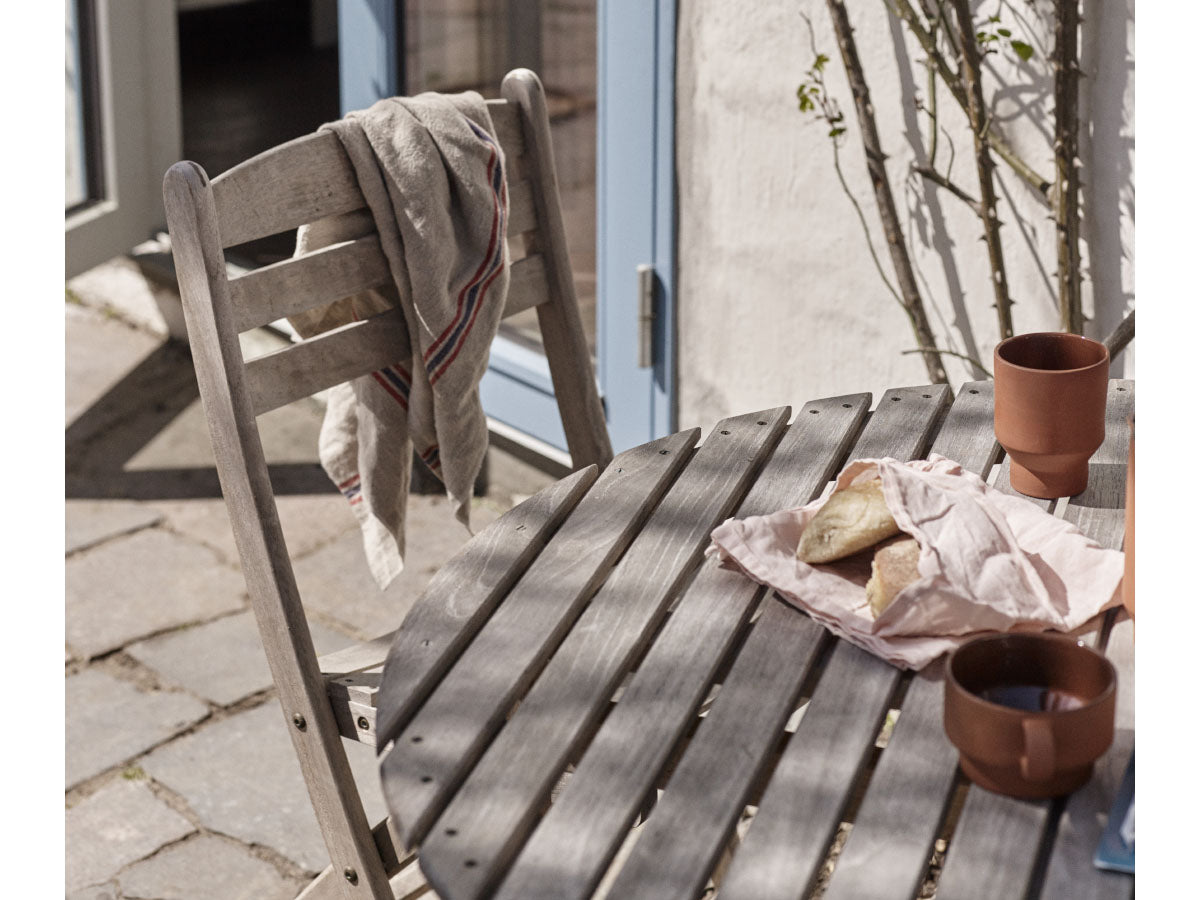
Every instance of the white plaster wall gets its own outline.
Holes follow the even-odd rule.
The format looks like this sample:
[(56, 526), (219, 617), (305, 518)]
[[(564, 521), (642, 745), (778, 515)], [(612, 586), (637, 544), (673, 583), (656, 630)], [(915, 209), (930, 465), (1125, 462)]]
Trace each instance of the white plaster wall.
[[(710, 424), (722, 415), (844, 393), (871, 391), (877, 400), (887, 387), (928, 382), (921, 356), (902, 352), (916, 346), (906, 315), (887, 291), (870, 260), (862, 228), (836, 177), (827, 128), (797, 110), (796, 91), (813, 59), (801, 11), (813, 20), (817, 49), (829, 56), (826, 84), (846, 115), (848, 130), (841, 152), (842, 169), (867, 221), (885, 272), (895, 282), (866, 168), (851, 95), (824, 0), (681, 0), (678, 9), (677, 103), (679, 427)], [(989, 363), (997, 331), (986, 251), (977, 217), (960, 200), (907, 176), (926, 117), (914, 109), (912, 97), (927, 93), (921, 50), (879, 2), (848, 3), (871, 94), (890, 179), (938, 344)], [(1132, 305), (1133, 0), (1089, 5), (1083, 40), (1084, 104), (1093, 111), (1091, 136), (1082, 142), (1085, 215), (1085, 311), (1089, 335), (1104, 337)], [(1046, 61), (1053, 40), (1048, 21), (1026, 3), (1006, 3), (1000, 11), (1005, 23), (1037, 49), (1034, 61), (1020, 68), (990, 56), (988, 85), (1005, 84), (993, 97), (996, 120), (1037, 171), (1052, 179), (1052, 87)], [(999, 161), (1002, 221), (1016, 332), (1057, 329), (1054, 224), (1028, 188)], [(956, 151), (953, 179), (978, 197), (971, 139), (965, 117), (943, 87), (938, 108)], [(969, 363), (947, 356), (944, 362), (954, 386), (981, 376)], [(1131, 359), (1117, 358), (1113, 373), (1132, 376)], [(996, 12), (996, 0), (985, 0), (977, 15)], [(944, 136), (937, 157), (944, 167), (948, 149)]]

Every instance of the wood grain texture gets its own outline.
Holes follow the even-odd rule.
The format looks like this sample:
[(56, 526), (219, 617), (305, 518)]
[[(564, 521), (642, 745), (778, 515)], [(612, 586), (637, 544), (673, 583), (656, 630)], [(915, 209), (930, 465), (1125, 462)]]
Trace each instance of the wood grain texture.
[(605, 468), (613, 454), (574, 286), (560, 204), (545, 95), (538, 77), (529, 70), (519, 69), (509, 73), (502, 82), (502, 94), (512, 108), (518, 110), (525, 139), (524, 171), (528, 174), (540, 229), (527, 238), (527, 250), (544, 256), (549, 300), (536, 308), (554, 391), (561, 412), (565, 437), (574, 467), (593, 463)]
[(377, 235), (372, 235), (332, 245), (294, 259), (285, 260), (248, 272), (230, 282), (231, 299), (235, 312), (237, 331), (243, 332), (330, 302), (390, 282), (391, 274)]
[(537, 494), (502, 515), (476, 536), (435, 574), (395, 633), (388, 653), (377, 699), (378, 712), (377, 741), (381, 748), (393, 739), (468, 642), (472, 639), (509, 589), (516, 582), (599, 475), (595, 467), (589, 467), (542, 489)]
[(408, 847), (426, 830), (501, 724), (515, 701), (522, 695), (678, 475), (700, 435), (697, 428), (626, 451), (617, 457), (577, 506), (440, 683), (431, 697), (396, 738), (395, 746), (382, 762), (381, 773), (389, 807), (403, 814), (397, 825)]
[(327, 216), (345, 213), (364, 207), (365, 203), (348, 158), (340, 142), (332, 132), (323, 131), (300, 137), (246, 160), (213, 179), (212, 186), (218, 218), (221, 247), (228, 247), (291, 229)]
[(1098, 762), (1092, 780), (1069, 798), (1058, 826), (1041, 896), (1049, 900), (1126, 900), (1134, 895), (1134, 878), (1129, 875), (1095, 869), (1092, 861), (1126, 768), (1134, 749), (1134, 685), (1133, 622), (1124, 616), (1113, 629), (1106, 650), (1118, 673), (1118, 697), (1114, 743)]
[(230, 303), (213, 191), (200, 167), (181, 162), (170, 168), (164, 181), (164, 199), (197, 379), (214, 447), (218, 471), (255, 616), (284, 716), (333, 866), (355, 870), (359, 889), (344, 881), (342, 896), (390, 897), (388, 881), (363, 811), (328, 699), (286, 549), (249, 394), (243, 376), (240, 345)]
[[(349, 212), (364, 207), (365, 203), (346, 154), (333, 132), (320, 131), (294, 139), (245, 161), (213, 179), (212, 185), (217, 213), (220, 246), (224, 248), (292, 229), (324, 217)], [(516, 110), (503, 101), (489, 101), (489, 108), (499, 141), (507, 157), (520, 158), (524, 153), (524, 135)]]
[[(692, 582), (555, 802), (532, 835), (499, 890), (497, 898), (558, 897), (588, 897), (601, 879), (673, 749), (694, 717), (725, 654), (753, 610), (764, 589), (738, 573), (721, 567), (710, 557)], [(869, 405), (869, 394), (811, 402), (804, 407), (736, 514), (740, 518), (803, 504), (821, 492), (856, 435)]]
[(366, 319), (355, 321), (256, 358), (245, 364), (246, 378), (256, 416), (346, 381), (410, 359), (408, 334), (401, 309), (395, 308)]
[[(702, 890), (758, 780), (762, 777), (788, 718), (795, 709), (799, 691), (822, 642), (831, 640), (822, 626), (780, 601), (769, 599), (727, 676), (711, 709), (684, 753), (613, 888), (613, 895), (625, 898), (694, 897)], [(850, 458), (889, 456), (902, 459), (922, 455), (950, 397), (948, 386), (888, 390), (849, 454)], [(840, 656), (862, 671), (847, 677), (862, 678), (865, 694), (890, 696), (899, 671), (866, 654), (857, 655), (846, 650)]]
[[(956, 781), (957, 752), (945, 736), (942, 724), (943, 688), (940, 660), (909, 682), (899, 719), (870, 782), (827, 889), (827, 900), (866, 900), (891, 897), (899, 893), (915, 894), (925, 873), (946, 804)], [(985, 478), (1000, 453), (993, 431), (991, 382), (964, 383), (930, 450), (959, 462), (966, 468)]]
[(503, 871), (527, 834), (569, 759), (578, 754), (632, 661), (644, 650), (674, 597), (694, 573), (712, 528), (736, 507), (779, 437), (788, 411), (776, 410), (721, 421), (694, 456), (604, 585), (567, 636), (520, 705), (436, 823), (422, 849), (422, 867), (437, 891), (456, 898), (483, 897)]
[[(1025, 801), (1003, 797), (972, 786), (950, 844), (938, 890), (939, 900), (953, 900), (957, 897), (1000, 898), (1027, 887), (1036, 890), (1034, 864), (1040, 842), (1050, 824), (1051, 805), (1050, 801)], [(1110, 381), (1104, 444), (1093, 458), (1088, 490), (1070, 500), (1062, 514), (1070, 516), (1086, 535), (1113, 549), (1119, 548), (1123, 537), (1124, 476), (1128, 450), (1128, 429), (1125, 418), (1132, 409), (1132, 382)]]

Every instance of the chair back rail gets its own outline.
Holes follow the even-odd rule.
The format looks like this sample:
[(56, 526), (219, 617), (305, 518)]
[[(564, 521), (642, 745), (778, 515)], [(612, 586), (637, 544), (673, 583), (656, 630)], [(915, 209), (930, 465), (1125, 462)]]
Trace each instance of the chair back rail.
[[(333, 133), (319, 132), (268, 150), (211, 180), (196, 163), (178, 162), (164, 177), (164, 200), (195, 367), (217, 465), (248, 590), (275, 685), (337, 878), (318, 880), (346, 896), (391, 897), (387, 877), (396, 867), (397, 855), (377, 847), (389, 830), (369, 827), (340, 741), (339, 722), (354, 705), (338, 710), (317, 660), (279, 520), (256, 419), (259, 414), (342, 382), (377, 371), (409, 357), (409, 337), (397, 308), (304, 340), (247, 362), (243, 357), (238, 333), (389, 283), (389, 267), (345, 153)], [(505, 315), (536, 307), (574, 466), (605, 465), (613, 457), (572, 282), (549, 142), (549, 126), (542, 87), (534, 74), (521, 69), (505, 78), (502, 99), (487, 102), (508, 163), (510, 210), (508, 235), (514, 256)], [(227, 248), (337, 214), (359, 210), (352, 239), (230, 279), (224, 253)]]

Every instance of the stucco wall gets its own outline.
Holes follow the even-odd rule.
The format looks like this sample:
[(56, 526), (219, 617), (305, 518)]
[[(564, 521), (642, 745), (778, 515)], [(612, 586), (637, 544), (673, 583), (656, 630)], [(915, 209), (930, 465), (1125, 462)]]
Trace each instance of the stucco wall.
[[(864, 212), (885, 272), (895, 282), (869, 181), (851, 95), (824, 0), (681, 0), (678, 9), (677, 152), (679, 203), (678, 349), (680, 427), (711, 424), (720, 415), (843, 393), (869, 391), (929, 381), (920, 355), (902, 353), (916, 346), (907, 318), (880, 280), (869, 256), (861, 225), (836, 178), (827, 128), (797, 111), (796, 91), (813, 59), (801, 11), (814, 23), (817, 49), (831, 58), (826, 70), (827, 89), (840, 103), (849, 127), (840, 157), (851, 190)], [(940, 345), (990, 363), (997, 332), (986, 250), (977, 218), (960, 200), (907, 175), (926, 117), (915, 109), (912, 97), (926, 93), (922, 51), (878, 1), (847, 4), (871, 92), (891, 183), (932, 324)], [(1082, 38), (1083, 106), (1092, 133), (1081, 140), (1085, 208), (1084, 303), (1088, 335), (1104, 337), (1133, 304), (1133, 2), (1090, 4)], [(1005, 86), (990, 94), (997, 122), (1034, 168), (1052, 179), (1052, 86), (1046, 59), (1053, 41), (1048, 21), (1024, 3), (1003, 6), (1004, 24), (1037, 48), (1033, 61), (1023, 66), (990, 56), (985, 84)], [(1001, 161), (999, 198), (1016, 332), (1057, 329), (1054, 227), (1047, 210)], [(953, 179), (978, 197), (970, 131), (953, 98), (942, 87), (937, 103), (955, 151)], [(953, 384), (980, 377), (970, 363), (944, 356)], [(1113, 373), (1132, 376), (1132, 348), (1115, 361)], [(976, 9), (981, 18), (998, 11), (991, 0)], [(949, 148), (944, 135), (937, 157), (944, 167)]]

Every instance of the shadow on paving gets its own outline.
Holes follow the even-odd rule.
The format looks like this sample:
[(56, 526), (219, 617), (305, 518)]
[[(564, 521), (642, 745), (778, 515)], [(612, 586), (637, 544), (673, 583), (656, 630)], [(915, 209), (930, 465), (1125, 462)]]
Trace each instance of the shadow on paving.
[[(221, 497), (221, 490), (216, 470), (213, 466), (173, 467), (136, 470), (125, 469), (127, 463), (200, 397), (188, 347), (180, 342), (166, 341), (153, 351), (66, 428), (66, 499), (188, 499)], [(275, 492), (282, 495), (332, 493), (336, 490), (316, 461), (309, 463), (272, 463), (268, 468)]]

